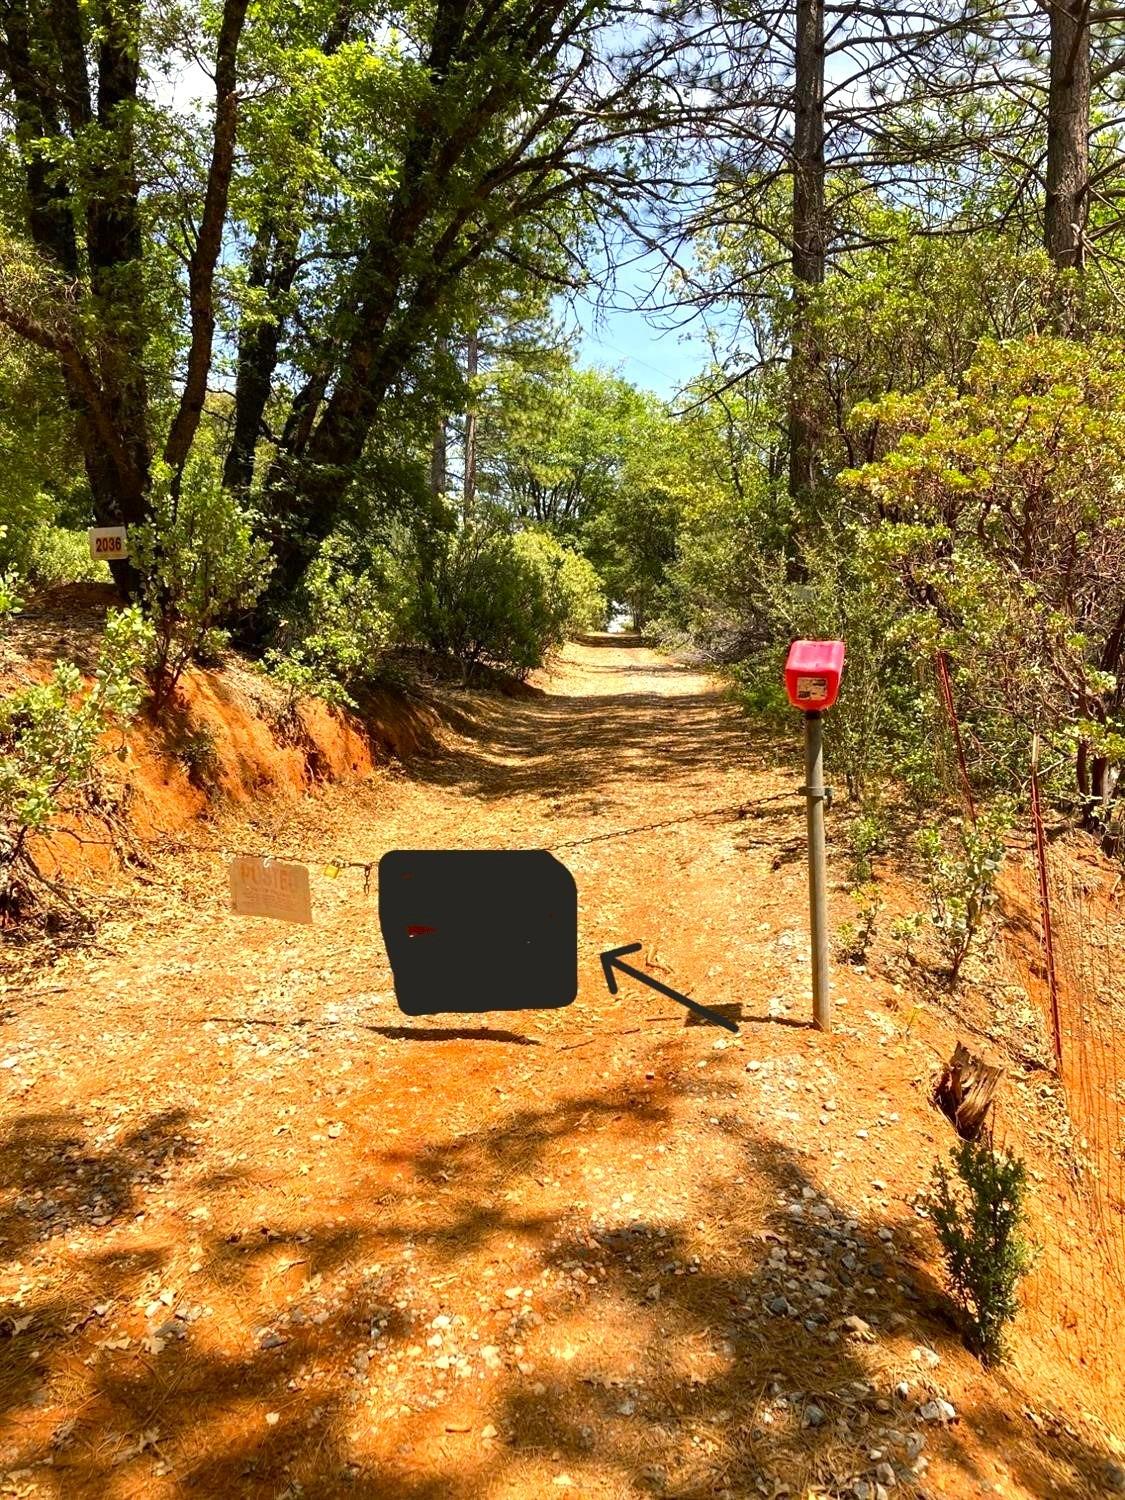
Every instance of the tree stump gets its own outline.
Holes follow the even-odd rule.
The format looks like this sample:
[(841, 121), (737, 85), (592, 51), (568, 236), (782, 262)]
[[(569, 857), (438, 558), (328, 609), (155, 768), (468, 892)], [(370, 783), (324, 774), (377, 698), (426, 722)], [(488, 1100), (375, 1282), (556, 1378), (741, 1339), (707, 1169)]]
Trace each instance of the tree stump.
[(934, 1092), (934, 1101), (951, 1122), (959, 1135), (965, 1140), (975, 1140), (982, 1134), (1002, 1075), (1002, 1069), (987, 1063), (970, 1053), (963, 1043), (958, 1042), (951, 1059), (945, 1066)]

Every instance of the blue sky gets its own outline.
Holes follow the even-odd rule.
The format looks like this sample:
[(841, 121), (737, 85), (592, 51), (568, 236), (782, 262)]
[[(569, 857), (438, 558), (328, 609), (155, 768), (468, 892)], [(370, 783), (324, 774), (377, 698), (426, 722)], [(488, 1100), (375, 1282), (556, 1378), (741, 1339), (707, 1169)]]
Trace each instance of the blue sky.
[[(701, 319), (683, 325), (682, 315), (649, 317), (640, 306), (653, 295), (659, 263), (651, 256), (619, 266), (614, 292), (605, 296), (601, 307), (595, 294), (577, 300), (571, 307), (558, 309), (566, 327), (579, 331), (577, 355), (581, 364), (610, 368), (634, 384), (651, 390), (663, 398), (673, 397), (711, 358)], [(673, 322), (683, 326), (668, 327)]]
[(664, 398), (671, 397), (696, 374), (709, 357), (706, 343), (684, 330), (664, 330), (654, 325), (642, 312), (629, 309), (603, 311), (599, 316), (588, 300), (575, 309), (580, 330), (578, 357), (581, 364), (612, 368), (635, 385), (647, 388)]

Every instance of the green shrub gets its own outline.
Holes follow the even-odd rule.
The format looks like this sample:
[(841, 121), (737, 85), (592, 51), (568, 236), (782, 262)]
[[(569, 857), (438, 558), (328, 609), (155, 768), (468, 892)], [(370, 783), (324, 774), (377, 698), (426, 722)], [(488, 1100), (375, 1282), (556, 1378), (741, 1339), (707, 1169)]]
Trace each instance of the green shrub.
[(92, 791), (92, 777), (100, 760), (110, 753), (101, 742), (110, 728), (124, 729), (136, 712), (143, 695), (138, 673), (153, 634), (136, 607), (109, 614), (92, 685), (84, 689), (78, 667), (59, 661), (48, 682), (19, 690), (0, 701), (0, 911), (8, 919), (38, 905), (45, 894), (61, 892), (40, 873), (31, 845), (35, 836), (50, 832), (68, 800)]
[(210, 792), (220, 785), (222, 772), (222, 763), (213, 731), (206, 724), (186, 731), (176, 740), (174, 747), (175, 757), (184, 769), (190, 782), (201, 791)]
[[(1054, 744), (1071, 748), (1071, 794), (1079, 797), (1089, 830), (1104, 835), (1124, 763), (1116, 759), (1125, 682), (1125, 489), (1117, 479), (1125, 466), (1125, 350), (1120, 337), (1091, 331), (1079, 339), (1039, 334), (977, 341), (967, 367), (955, 368), (913, 393), (891, 395), (852, 412), (853, 447), (876, 455), (876, 461), (839, 476), (840, 489), (878, 519), (871, 543), (882, 548), (888, 581), (897, 577), (899, 599), (911, 609), (913, 639), (928, 653), (943, 648), (955, 670), (956, 702), (975, 776), (1020, 795), (1025, 785), (1029, 725), (1051, 726)], [(1084, 727), (1089, 723), (1109, 732), (1098, 751)]]
[(1017, 1284), (1030, 1267), (1032, 1256), (1022, 1233), (1027, 1172), (1023, 1160), (995, 1147), (989, 1136), (972, 1141), (961, 1141), (951, 1154), (956, 1183), (940, 1160), (936, 1163), (934, 1181), (928, 1205), (945, 1259), (949, 1281), (966, 1317), (968, 1345), (986, 1362), (999, 1358), (1003, 1351), (1003, 1331), (1017, 1313)]
[(13, 614), (21, 608), (23, 603), (22, 581), (13, 569), (0, 574), (0, 618)]
[(295, 605), (281, 632), (279, 647), (267, 653), (266, 661), (271, 677), (287, 691), (282, 721), (292, 726), (299, 698), (313, 695), (334, 703), (354, 704), (352, 694), (381, 677), (387, 650), (402, 640), (409, 608), (409, 595), (401, 564), (389, 550), (368, 548), (338, 533), (328, 540), (306, 573)]
[(598, 573), (587, 558), (565, 546), (547, 532), (531, 530), (518, 533), (513, 542), (516, 555), (536, 568), (547, 591), (553, 613), (561, 615), (567, 632), (601, 630), (606, 622), (608, 607), (605, 591)]
[(873, 884), (863, 884), (852, 892), (857, 905), (856, 920), (843, 922), (837, 932), (836, 945), (836, 955), (841, 961), (853, 964), (863, 964), (866, 960), (867, 954), (875, 935), (878, 918), (884, 904)]
[(104, 578), (107, 571), (105, 563), (94, 562), (90, 555), (86, 531), (48, 524), (44, 524), (34, 528), (29, 537), (27, 571), (29, 578), (40, 587)]
[(833, 776), (842, 779), (850, 797), (863, 799), (886, 778), (902, 778), (923, 796), (938, 787), (933, 771), (936, 703), (929, 674), (918, 672), (919, 656), (908, 606), (870, 534), (859, 526), (841, 524), (791, 558), (765, 546), (753, 530), (754, 509), (728, 503), (688, 514), (679, 557), (671, 569), (670, 624), (683, 627), (704, 651), (731, 667), (743, 705), (753, 715), (792, 725), (793, 715), (782, 686), (782, 668), (788, 643), (798, 637), (846, 640), (847, 664), (839, 701), (826, 721), (826, 752)]
[(916, 944), (925, 921), (925, 915), (920, 912), (899, 916), (893, 920), (890, 927), (890, 935), (893, 940), (902, 944), (907, 958), (912, 964), (917, 962)]
[(223, 488), (216, 464), (207, 453), (198, 453), (189, 460), (177, 494), (167, 470), (158, 470), (154, 480), (151, 522), (130, 529), (130, 554), (142, 577), (145, 606), (154, 626), (150, 664), (157, 712), (168, 701), (189, 661), (214, 657), (226, 640), (221, 627), (239, 611), (252, 607), (268, 576), (268, 548), (252, 536), (251, 523), (230, 493)]
[(561, 588), (547, 577), (540, 559), (532, 561), (518, 549), (515, 538), (487, 518), (450, 532), (437, 533), (417, 563), (412, 623), (419, 638), (431, 650), (460, 662), (466, 674), (483, 665), (524, 677), (543, 662), (549, 650), (565, 638), (568, 621), (568, 604)]
[[(12, 564), (6, 564), (0, 571), (0, 621), (22, 608), (24, 592), (23, 580), (18, 570)], [(0, 549), (6, 538), (7, 528), (0, 525)]]
[(847, 832), (851, 867), (851, 878), (854, 885), (864, 886), (873, 879), (873, 858), (886, 852), (888, 831), (886, 819), (877, 807), (871, 807), (854, 818), (850, 824)]
[(983, 813), (976, 823), (958, 819), (950, 838), (935, 826), (921, 830), (916, 843), (924, 864), (930, 903), (931, 921), (947, 962), (950, 984), (955, 984), (971, 945), (997, 900), (996, 881), (1004, 853), (1003, 835), (1009, 821), (1005, 808), (998, 806)]
[(25, 527), (9, 526), (6, 535), (0, 536), (0, 567), (14, 568), (34, 587), (39, 588), (78, 581), (99, 579), (107, 576), (104, 564), (94, 562), (90, 557), (87, 536), (85, 530), (61, 526), (46, 520), (39, 520)]

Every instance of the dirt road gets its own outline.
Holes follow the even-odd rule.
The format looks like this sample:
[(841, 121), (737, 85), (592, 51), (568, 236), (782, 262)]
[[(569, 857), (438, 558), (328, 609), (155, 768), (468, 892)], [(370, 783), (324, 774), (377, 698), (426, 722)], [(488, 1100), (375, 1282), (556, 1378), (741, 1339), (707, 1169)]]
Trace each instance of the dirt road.
[[(1014, 1430), (1016, 1408), (962, 1351), (940, 1310), (929, 1231), (914, 1206), (942, 1137), (926, 1098), (936, 1048), (902, 1025), (889, 984), (850, 970), (835, 979), (842, 1026), (831, 1039), (809, 1030), (800, 804), (775, 800), (747, 817), (690, 815), (775, 794), (800, 780), (796, 747), (765, 744), (712, 682), (641, 647), (570, 646), (544, 693), (524, 698), (466, 697), (464, 722), (438, 757), (301, 803), (257, 808), (255, 827), (226, 825), (210, 837), (314, 857), (312, 928), (230, 915), (221, 861), (209, 853), (161, 859), (92, 948), (74, 953), (3, 1001), (0, 1334), (0, 1492), (32, 1495), (477, 1497), (699, 1495), (975, 1494), (992, 1481), (1010, 1494), (1084, 1494), (1090, 1455)], [(580, 888), (580, 998), (568, 1010), (413, 1022), (396, 1011), (374, 907), (360, 871), (323, 872), (328, 858), (375, 859), (388, 847), (556, 847)], [(741, 1003), (741, 1036), (690, 1024), (679, 1007), (628, 981), (610, 997), (598, 962), (602, 949), (635, 940), (651, 973), (704, 1003)], [(949, 1395), (958, 1409), (956, 1429), (924, 1410)]]

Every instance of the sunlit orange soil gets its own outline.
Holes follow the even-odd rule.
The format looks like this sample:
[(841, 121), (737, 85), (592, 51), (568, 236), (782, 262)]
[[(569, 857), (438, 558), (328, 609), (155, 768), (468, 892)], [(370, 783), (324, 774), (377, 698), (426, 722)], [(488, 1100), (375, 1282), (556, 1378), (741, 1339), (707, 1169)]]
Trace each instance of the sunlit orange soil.
[[(932, 1231), (918, 1200), (951, 1130), (928, 1102), (933, 1077), (959, 1034), (956, 1002), (919, 1001), (890, 963), (835, 969), (838, 1028), (830, 1038), (810, 1030), (801, 805), (795, 796), (740, 818), (728, 812), (560, 850), (580, 889), (580, 998), (568, 1010), (412, 1021), (399, 1012), (363, 872), (323, 870), (329, 856), (372, 861), (390, 847), (546, 847), (774, 795), (800, 783), (799, 743), (766, 740), (708, 678), (636, 645), (572, 645), (540, 693), (516, 699), (467, 692), (438, 753), (294, 801), (279, 790), (234, 804), (199, 839), (314, 856), (312, 928), (232, 916), (219, 855), (161, 854), (147, 871), (113, 877), (114, 911), (91, 943), (46, 962), (42, 950), (12, 950), (0, 1010), (0, 1494), (57, 1496), (440, 1497), (639, 1496), (1097, 1496), (1117, 1479), (1115, 1356), (1052, 1326), (1050, 1291), (1040, 1283), (1016, 1329), (1010, 1365), (988, 1373), (962, 1349), (942, 1290)], [(610, 997), (598, 954), (630, 940), (645, 943), (637, 963), (702, 1002), (742, 1005), (741, 1036), (686, 1022), (681, 1008), (628, 980)], [(1011, 1079), (1006, 1127), (1030, 1154), (1048, 1139), (1058, 1100)], [(1043, 1144), (1035, 1210), (1038, 1233), (1051, 1234), (1055, 1149)], [(833, 921), (854, 916), (839, 839), (833, 847)], [(992, 1016), (987, 965), (970, 977), (967, 1007)], [(910, 898), (887, 878), (890, 908)]]

